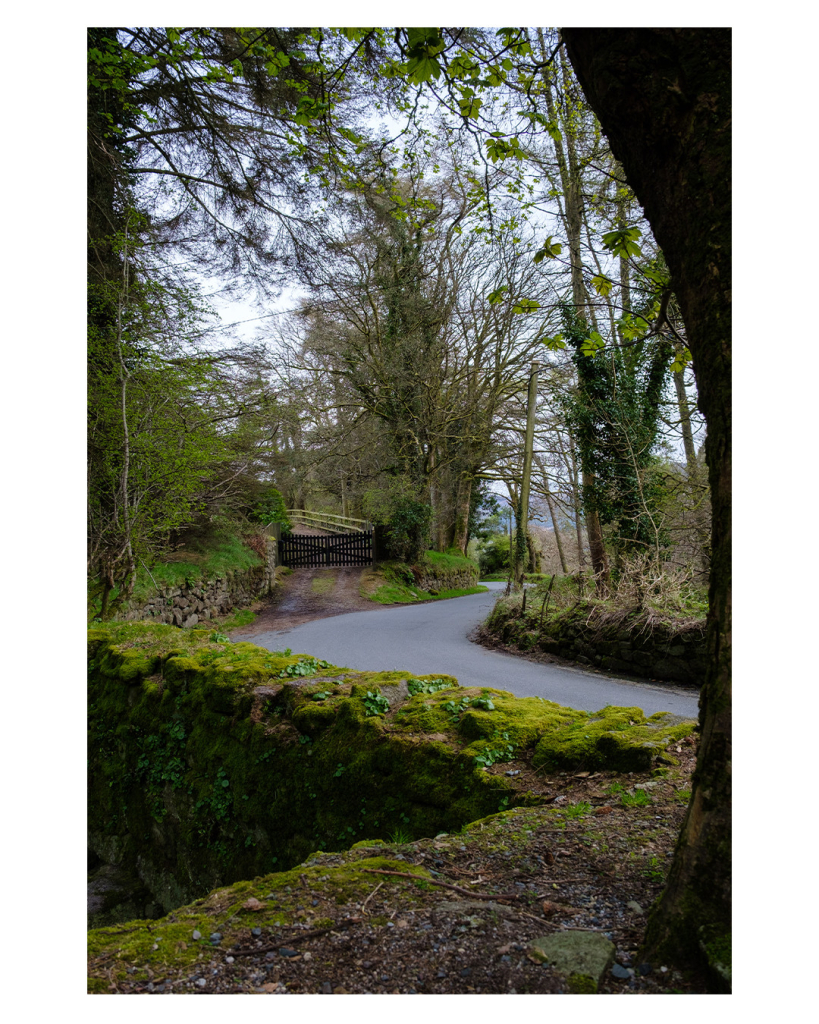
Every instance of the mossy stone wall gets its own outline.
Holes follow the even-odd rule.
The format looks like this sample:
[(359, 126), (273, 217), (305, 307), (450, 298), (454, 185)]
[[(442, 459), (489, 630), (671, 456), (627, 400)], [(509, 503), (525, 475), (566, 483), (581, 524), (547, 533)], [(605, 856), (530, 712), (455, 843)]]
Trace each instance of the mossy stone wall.
[(420, 567), (413, 567), (413, 574), (419, 588), (433, 594), (445, 590), (468, 589), (476, 587), (478, 582), (478, 569), (461, 568), (453, 569), (433, 568), (426, 566)]
[(609, 613), (585, 602), (559, 614), (547, 614), (541, 626), (539, 619), (540, 599), (530, 599), (527, 614), (521, 614), (519, 606), (498, 603), (486, 622), (486, 629), (503, 642), (525, 651), (540, 651), (553, 654), (586, 665), (645, 678), (654, 678), (700, 687), (704, 681), (707, 662), (704, 622), (663, 620), (644, 611), (635, 610), (627, 614)]
[(128, 621), (148, 620), (188, 628), (207, 620), (223, 615), (234, 608), (245, 606), (267, 595), (273, 587), (277, 562), (277, 542), (272, 538), (267, 541), (267, 561), (242, 571), (230, 573), (209, 580), (158, 589), (154, 597), (141, 603), (130, 602), (115, 618)]
[[(423, 690), (409, 697), (411, 678), (400, 672), (356, 673), (306, 656), (267, 651), (248, 643), (219, 643), (205, 630), (182, 631), (166, 625), (121, 622), (89, 631), (89, 847), (102, 861), (135, 870), (166, 912), (231, 881), (291, 868), (316, 850), (343, 850), (360, 840), (387, 838), (399, 830), (414, 838), (455, 831), (469, 822), (534, 798), (501, 776), (486, 773), (482, 766), (530, 751), (536, 768), (615, 764), (623, 770), (644, 770), (676, 739), (694, 728), (660, 714), (646, 719), (638, 709), (605, 709), (593, 715), (536, 698), (517, 698), (500, 690), (460, 688), (453, 677), (421, 677), (412, 684)], [(386, 714), (373, 713), (374, 693), (392, 701)]]

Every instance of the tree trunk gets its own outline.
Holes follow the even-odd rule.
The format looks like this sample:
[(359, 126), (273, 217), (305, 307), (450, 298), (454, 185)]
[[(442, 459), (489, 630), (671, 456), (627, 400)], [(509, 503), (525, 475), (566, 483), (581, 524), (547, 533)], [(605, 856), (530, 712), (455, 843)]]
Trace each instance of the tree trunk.
[[(601, 591), (605, 590), (608, 580), (608, 564), (599, 516), (596, 510), (587, 506), (584, 501), (584, 512), (591, 560), (597, 589)], [(593, 486), (594, 476), (583, 470), (583, 489)]]
[(684, 320), (698, 384), (699, 405), (707, 424), (706, 454), (712, 498), (712, 554), (707, 635), (709, 662), (700, 700), (700, 748), (691, 797), (665, 891), (652, 912), (645, 937), (644, 957), (700, 960), (701, 929), (731, 930), (731, 533), (730, 180), (730, 83), (731, 31), (726, 29), (563, 29), (563, 37), (577, 77), (662, 247)]
[(551, 518), (562, 571), (564, 575), (569, 575), (569, 570), (565, 555), (560, 533), (558, 522), (556, 518), (553, 502), (548, 487), (548, 477), (544, 476), (546, 490), (545, 495)]
[(710, 569), (710, 539), (700, 499), (705, 487), (694, 443), (688, 399), (685, 388), (684, 371), (680, 370), (673, 373), (685, 453), (686, 459), (688, 491), (692, 505), (692, 512), (694, 519), (694, 528), (699, 546), (699, 555), (702, 572), (706, 577)]
[(459, 478), (456, 492), (453, 537), (453, 546), (457, 547), (465, 556), (467, 551), (469, 518), (473, 482), (472, 478), (462, 474)]

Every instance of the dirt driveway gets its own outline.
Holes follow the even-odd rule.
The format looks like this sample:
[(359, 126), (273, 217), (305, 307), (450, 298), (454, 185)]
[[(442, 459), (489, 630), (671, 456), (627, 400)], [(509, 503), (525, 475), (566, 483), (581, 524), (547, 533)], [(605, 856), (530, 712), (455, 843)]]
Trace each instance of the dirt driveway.
[(256, 619), (251, 625), (232, 631), (230, 639), (248, 639), (260, 633), (290, 628), (317, 619), (363, 610), (371, 611), (385, 607), (360, 596), (359, 589), (363, 578), (367, 578), (372, 571), (367, 567), (340, 567), (336, 568), (297, 569), (284, 580), (278, 594), (263, 604), (257, 613)]

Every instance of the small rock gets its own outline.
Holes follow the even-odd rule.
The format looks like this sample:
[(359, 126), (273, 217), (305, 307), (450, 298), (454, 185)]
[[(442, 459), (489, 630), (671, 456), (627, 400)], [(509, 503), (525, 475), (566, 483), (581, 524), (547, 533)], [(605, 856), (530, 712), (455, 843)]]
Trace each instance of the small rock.
[(251, 935), (255, 937), (259, 937), (262, 935), (262, 931), (261, 927), (256, 927), (251, 930)]
[(305, 961), (309, 961), (312, 957), (312, 953), (308, 951), (303, 954), (303, 958)]
[(266, 954), (266, 958), (267, 960), (271, 960), (275, 959), (277, 954), (273, 951), (268, 951)]
[(650, 963), (644, 963), (639, 965), (638, 970), (641, 976), (646, 976), (652, 972), (652, 968)]
[(285, 947), (281, 947), (278, 952), (283, 956), (291, 958), (296, 957), (300, 955), (298, 951), (290, 948)]
[(230, 956), (226, 958), (226, 962), (229, 964), (235, 962), (235, 958), (231, 956)]
[(201, 939), (202, 935), (201, 934), (198, 930), (194, 930), (192, 934), (192, 939), (197, 940)]
[(196, 986), (200, 988), (204, 988), (206, 985), (206, 981), (204, 978), (200, 978), (195, 982)]
[(217, 945), (221, 942), (222, 938), (222, 933), (215, 932), (210, 934), (210, 942), (215, 945)]
[(636, 913), (641, 915), (644, 914), (644, 910), (638, 902), (633, 900), (627, 902), (626, 907), (632, 910)]
[(627, 979), (633, 976), (633, 970), (622, 967), (620, 964), (616, 963), (611, 967), (611, 972), (614, 977), (621, 979)]
[(467, 977), (471, 975), (471, 968), (465, 968), (460, 971), (460, 976), (463, 977)]
[(332, 994), (333, 991), (331, 983), (327, 982), (324, 982), (321, 987), (321, 994)]
[(264, 904), (260, 901), (254, 897), (250, 897), (243, 905), (243, 909), (254, 910), (259, 910), (263, 908)]

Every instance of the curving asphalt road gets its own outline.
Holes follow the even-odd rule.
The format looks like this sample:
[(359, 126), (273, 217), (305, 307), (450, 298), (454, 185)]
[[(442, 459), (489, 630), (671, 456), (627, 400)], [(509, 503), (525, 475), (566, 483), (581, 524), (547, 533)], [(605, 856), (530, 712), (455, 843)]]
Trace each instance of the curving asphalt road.
[(418, 675), (441, 673), (454, 675), (462, 686), (484, 686), (507, 690), (518, 696), (540, 696), (566, 706), (594, 712), (608, 705), (642, 708), (646, 715), (664, 711), (696, 720), (698, 713), (698, 694), (690, 689), (652, 683), (632, 682), (574, 668), (545, 665), (484, 648), (466, 639), (476, 626), (487, 617), (496, 597), (491, 591), (504, 588), (504, 583), (486, 583), (491, 592), (435, 602), (350, 613), (312, 621), (293, 628), (240, 637), (269, 650), (293, 649), (347, 668), (369, 671), (401, 670)]

